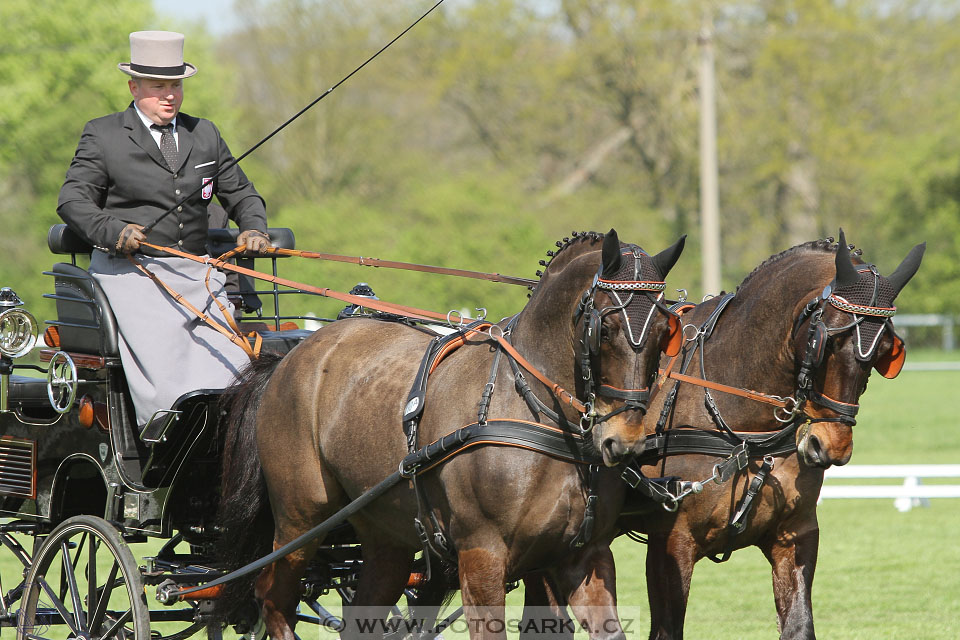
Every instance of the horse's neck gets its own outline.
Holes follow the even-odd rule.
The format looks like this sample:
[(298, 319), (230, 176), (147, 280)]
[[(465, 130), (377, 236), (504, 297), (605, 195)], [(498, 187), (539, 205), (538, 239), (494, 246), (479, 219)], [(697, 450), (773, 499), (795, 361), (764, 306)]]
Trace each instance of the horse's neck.
[[(792, 396), (796, 389), (796, 368), (792, 334), (795, 307), (806, 292), (771, 299), (747, 294), (734, 299), (718, 320), (711, 338), (707, 340), (704, 352), (706, 379), (731, 386), (784, 397)], [(725, 417), (733, 429), (746, 431), (766, 431), (776, 428), (771, 405), (721, 392), (712, 394), (726, 410)], [(692, 375), (700, 375), (699, 352), (690, 366)]]
[(584, 266), (579, 259), (580, 264), (568, 265), (561, 277), (543, 281), (541, 290), (537, 291), (519, 315), (511, 340), (524, 356), (555, 382), (573, 392), (576, 381), (576, 338), (574, 331), (573, 312), (579, 299), (590, 283), (590, 275), (596, 271), (596, 265)]
[(778, 318), (776, 322), (771, 323), (771, 317), (780, 314), (771, 314), (769, 309), (752, 301), (735, 299), (720, 317), (710, 339), (706, 342), (704, 354), (706, 372), (711, 380), (777, 394), (792, 392), (794, 364), (792, 351), (784, 348), (787, 332), (787, 323)]

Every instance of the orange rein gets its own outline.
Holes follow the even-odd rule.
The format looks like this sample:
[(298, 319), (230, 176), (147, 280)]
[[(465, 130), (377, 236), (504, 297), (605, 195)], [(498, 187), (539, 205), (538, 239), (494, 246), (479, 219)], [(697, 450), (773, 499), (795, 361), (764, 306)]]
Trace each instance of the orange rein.
[[(231, 264), (220, 258), (204, 257), (170, 248), (143, 242), (141, 245), (166, 253), (225, 270), (232, 271), (276, 284), (300, 290), (306, 292), (389, 313), (425, 320), (447, 320), (447, 315), (435, 312), (377, 300), (366, 297), (342, 293), (328, 288), (317, 287)], [(232, 250), (223, 255), (228, 258), (233, 254)]]
[[(679, 353), (671, 358), (666, 368), (659, 371), (659, 378), (657, 382), (657, 389), (661, 388), (668, 378), (706, 388), (762, 402), (786, 409), (790, 407), (792, 411), (796, 405), (796, 401), (792, 398), (784, 398), (748, 389), (731, 386), (691, 376), (673, 371), (674, 365), (682, 354), (682, 349)], [(693, 304), (677, 310), (679, 316), (694, 308)]]
[[(264, 253), (341, 262), (365, 266), (389, 268), (456, 276), (524, 286), (533, 286), (537, 284), (536, 280), (505, 275), (497, 273), (488, 273), (457, 269), (385, 260), (359, 256), (349, 256), (270, 247)], [(231, 258), (235, 251), (230, 251)], [(227, 258), (226, 254), (220, 258)]]
[[(165, 253), (189, 259), (209, 266), (239, 273), (258, 279), (385, 312), (421, 320), (428, 319), (449, 321), (449, 315), (339, 292), (326, 288), (315, 287), (231, 264), (225, 261), (243, 249), (239, 247), (224, 254), (219, 258), (206, 258), (174, 249), (143, 242), (143, 245)], [(484, 334), (494, 340), (515, 359), (517, 363), (550, 389), (559, 398), (581, 413), (589, 412), (590, 407), (581, 402), (571, 393), (547, 377), (517, 351), (504, 337), (487, 330), (464, 328), (469, 334)], [(229, 335), (224, 328), (184, 300), (147, 270), (137, 263), (139, 268), (199, 317), (225, 335)], [(250, 356), (251, 350), (244, 340), (235, 335), (230, 339), (238, 344), (242, 342), (246, 345), (244, 349)], [(267, 252), (278, 252), (287, 250), (272, 249)], [(462, 322), (471, 321), (467, 317)], [(132, 255), (130, 259), (136, 263)]]

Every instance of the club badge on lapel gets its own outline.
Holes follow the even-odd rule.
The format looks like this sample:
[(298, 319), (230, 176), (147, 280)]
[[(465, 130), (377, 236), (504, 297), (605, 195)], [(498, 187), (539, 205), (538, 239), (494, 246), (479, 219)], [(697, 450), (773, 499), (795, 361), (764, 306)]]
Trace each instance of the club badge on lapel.
[(213, 178), (206, 177), (202, 178), (202, 182), (203, 188), (201, 194), (202, 199), (207, 200), (211, 199), (213, 194)]

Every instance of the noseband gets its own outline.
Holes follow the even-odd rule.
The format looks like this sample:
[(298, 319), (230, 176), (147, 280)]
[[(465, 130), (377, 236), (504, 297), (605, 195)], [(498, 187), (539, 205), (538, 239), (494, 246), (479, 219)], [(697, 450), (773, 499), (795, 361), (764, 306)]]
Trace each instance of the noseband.
[[(617, 274), (608, 278), (603, 277), (603, 265), (599, 269), (590, 286), (583, 293), (573, 318), (574, 325), (584, 318), (579, 354), (581, 377), (585, 395), (592, 410), (588, 415), (589, 421), (580, 427), (588, 432), (594, 424), (605, 421), (627, 410), (646, 411), (651, 393), (650, 385), (639, 389), (623, 389), (604, 384), (598, 384), (600, 377), (601, 334), (603, 318), (611, 313), (620, 313), (624, 332), (633, 350), (638, 354), (646, 343), (654, 313), (658, 309), (670, 318), (679, 335), (679, 317), (662, 302), (666, 281), (655, 279), (659, 275), (645, 252), (635, 245), (629, 245), (623, 253), (623, 263)], [(594, 402), (597, 395), (622, 401), (617, 408), (601, 416), (596, 413)], [(598, 289), (606, 292), (614, 303), (599, 310), (596, 307), (596, 296)], [(641, 258), (647, 258), (646, 264)]]
[[(842, 422), (851, 426), (855, 425), (859, 404), (842, 402), (828, 397), (814, 388), (813, 374), (821, 365), (825, 356), (827, 339), (832, 335), (838, 335), (850, 330), (854, 331), (856, 340), (855, 353), (857, 359), (865, 362), (873, 358), (884, 330), (889, 327), (895, 341), (902, 342), (893, 330), (891, 318), (896, 314), (896, 307), (891, 305), (895, 292), (888, 291), (889, 287), (873, 265), (864, 265), (856, 270), (862, 277), (855, 283), (835, 290), (836, 281), (825, 287), (822, 293), (807, 303), (795, 322), (793, 335), (808, 318), (809, 324), (805, 352), (797, 378), (796, 407), (800, 406), (806, 399), (838, 414), (838, 418), (818, 418), (812, 421), (827, 422)], [(827, 327), (821, 318), (828, 303), (838, 310), (851, 314), (854, 318), (849, 324), (834, 328)], [(891, 302), (880, 307), (881, 299)]]

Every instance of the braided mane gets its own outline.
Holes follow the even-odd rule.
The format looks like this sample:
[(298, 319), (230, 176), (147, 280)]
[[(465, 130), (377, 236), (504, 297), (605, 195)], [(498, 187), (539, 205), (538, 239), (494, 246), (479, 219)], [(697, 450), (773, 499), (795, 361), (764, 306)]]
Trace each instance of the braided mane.
[[(549, 260), (540, 259), (539, 264), (545, 268), (536, 271), (536, 277), (541, 278), (553, 265), (561, 266), (577, 255), (577, 252), (568, 250), (571, 247), (576, 247), (581, 246), (585, 243), (592, 245), (602, 242), (605, 234), (593, 231), (572, 231), (570, 237), (565, 237), (555, 243), (557, 250), (549, 250), (546, 254)], [(535, 290), (536, 286), (530, 289)]]
[(825, 253), (834, 253), (836, 250), (835, 238), (829, 237), (828, 238), (806, 242), (792, 247), (770, 257), (759, 265), (745, 277), (736, 290), (738, 292), (759, 272), (765, 270), (768, 266), (778, 262), (787, 257), (800, 253), (810, 252)]

